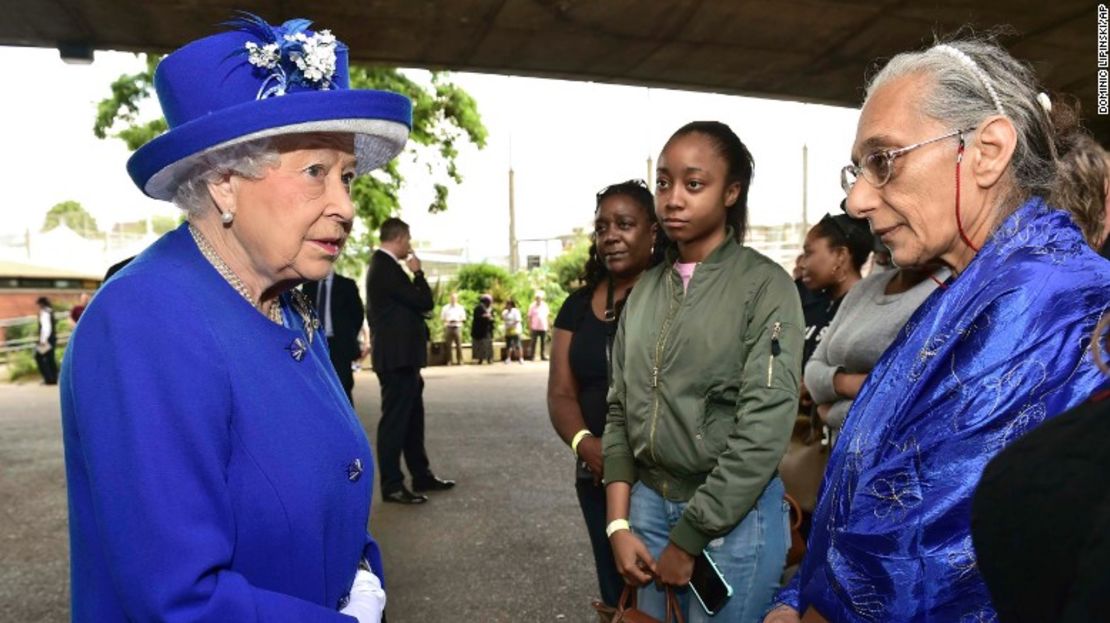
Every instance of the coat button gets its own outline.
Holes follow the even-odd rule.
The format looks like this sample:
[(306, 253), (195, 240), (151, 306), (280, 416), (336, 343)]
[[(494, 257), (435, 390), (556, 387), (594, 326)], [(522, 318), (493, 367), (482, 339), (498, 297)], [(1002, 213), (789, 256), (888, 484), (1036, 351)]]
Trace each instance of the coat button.
[(363, 472), (363, 467), (360, 459), (357, 458), (347, 466), (347, 476), (350, 482), (355, 482), (359, 480)]

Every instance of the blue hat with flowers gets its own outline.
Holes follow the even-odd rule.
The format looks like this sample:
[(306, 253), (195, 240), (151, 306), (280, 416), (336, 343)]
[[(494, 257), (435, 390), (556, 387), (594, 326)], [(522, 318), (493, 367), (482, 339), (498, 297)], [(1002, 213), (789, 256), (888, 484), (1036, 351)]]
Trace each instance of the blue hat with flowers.
[(412, 110), (410, 99), (392, 92), (349, 89), (347, 48), (327, 30), (309, 31), (310, 22), (299, 18), (274, 27), (255, 15), (245, 14), (230, 23), (232, 30), (194, 41), (166, 56), (156, 68), (154, 84), (169, 130), (141, 147), (126, 163), (131, 178), (144, 193), (156, 199), (171, 200), (182, 177), (194, 166), (196, 157), (212, 151), (264, 137), (306, 132), (338, 132), (354, 134), (358, 173), (364, 173), (384, 165), (402, 150), (411, 128)]

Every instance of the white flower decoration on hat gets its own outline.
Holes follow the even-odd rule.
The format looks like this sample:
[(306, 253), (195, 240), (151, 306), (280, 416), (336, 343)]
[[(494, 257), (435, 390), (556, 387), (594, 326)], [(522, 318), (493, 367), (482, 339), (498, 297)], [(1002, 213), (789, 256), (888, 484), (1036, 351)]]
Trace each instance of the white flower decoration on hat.
[(320, 90), (331, 89), (337, 61), (336, 51), (337, 41), (329, 30), (306, 34), (311, 21), (301, 19), (287, 21), (279, 27), (272, 27), (262, 19), (248, 12), (230, 24), (251, 34), (261, 41), (247, 41), (244, 46), (248, 61), (251, 65), (270, 72), (259, 91), (257, 99), (284, 95), (294, 85)]

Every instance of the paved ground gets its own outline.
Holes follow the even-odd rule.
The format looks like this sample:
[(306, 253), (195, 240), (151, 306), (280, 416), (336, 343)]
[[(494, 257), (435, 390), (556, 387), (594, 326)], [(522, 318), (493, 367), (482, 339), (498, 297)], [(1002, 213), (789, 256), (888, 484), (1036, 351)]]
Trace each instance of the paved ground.
[[(426, 370), (427, 445), (435, 473), (460, 481), (456, 490), (438, 494), (420, 508), (375, 503), (370, 528), (383, 546), (389, 586), (390, 623), (421, 622), (596, 621), (588, 604), (597, 593), (589, 547), (574, 494), (571, 458), (548, 424), (544, 396), (547, 366), (537, 363)], [(57, 393), (37, 385), (0, 385), (0, 621), (68, 621), (68, 553), (64, 480)], [(373, 440), (380, 411), (376, 378), (370, 372), (356, 374), (356, 406)]]

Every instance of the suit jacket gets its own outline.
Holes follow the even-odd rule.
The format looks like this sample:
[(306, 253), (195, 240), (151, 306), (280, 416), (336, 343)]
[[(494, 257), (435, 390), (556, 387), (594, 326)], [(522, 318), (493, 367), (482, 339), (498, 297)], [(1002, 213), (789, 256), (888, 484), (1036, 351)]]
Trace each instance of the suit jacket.
[(428, 332), (424, 317), (435, 307), (430, 288), (422, 272), (417, 272), (415, 278), (411, 280), (397, 261), (387, 253), (378, 249), (372, 256), (367, 277), (367, 317), (372, 336), (372, 363), (376, 371), (386, 371), (409, 367), (421, 368), (426, 365)]
[[(360, 349), (358, 339), (365, 313), (363, 303), (354, 280), (335, 273), (333, 278), (330, 295), (331, 301), (331, 317), (333, 333), (332, 353), (345, 361), (353, 361), (359, 357)], [(302, 289), (312, 303), (316, 304), (319, 282), (313, 281), (303, 284)], [(320, 318), (322, 331), (324, 319)]]
[[(350, 591), (360, 557), (366, 556), (380, 576), (380, 553), (366, 530), (375, 465), (368, 440), (335, 374), (323, 339), (308, 345), (300, 318), (282, 295), (288, 327), (276, 325), (252, 308), (202, 256), (185, 225), (159, 240), (103, 286), (74, 329), (62, 371), (61, 404), (71, 529), (72, 613), (73, 621), (233, 621), (241, 623), (349, 623), (353, 620), (337, 611), (337, 602)], [(135, 301), (144, 301), (142, 314), (134, 313)], [(352, 476), (356, 458), (364, 471)]]

